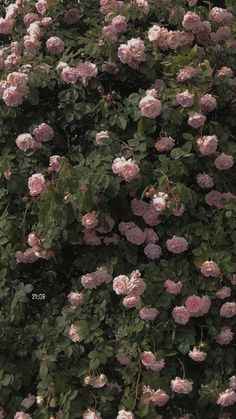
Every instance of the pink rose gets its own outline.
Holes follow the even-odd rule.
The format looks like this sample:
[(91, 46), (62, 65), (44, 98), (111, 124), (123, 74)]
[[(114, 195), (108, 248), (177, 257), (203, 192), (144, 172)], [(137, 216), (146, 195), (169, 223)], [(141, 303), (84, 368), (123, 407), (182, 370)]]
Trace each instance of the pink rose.
[(230, 389), (226, 389), (224, 392), (220, 393), (218, 399), (216, 403), (224, 407), (234, 405), (232, 404), (236, 403), (236, 393), (234, 390)]
[(206, 95), (202, 96), (199, 102), (204, 112), (209, 112), (213, 111), (216, 107), (217, 106), (217, 102), (215, 98), (210, 94), (204, 94)]
[(176, 99), (177, 103), (183, 107), (192, 107), (194, 103), (194, 95), (188, 92), (190, 91), (187, 90), (185, 91), (176, 95)]
[(31, 416), (30, 415), (23, 412), (16, 412), (15, 417), (14, 415), (14, 419), (31, 419)]
[(204, 352), (200, 350), (195, 347), (192, 351), (189, 351), (189, 357), (195, 361), (197, 362), (201, 362), (205, 360), (207, 356), (207, 353)]
[(218, 140), (216, 136), (214, 135), (210, 135), (212, 136), (205, 136), (198, 138), (196, 142), (197, 142), (198, 148), (201, 154), (207, 156), (205, 155), (210, 155), (216, 152), (216, 150), (218, 146)]
[(205, 124), (206, 118), (203, 114), (197, 113), (195, 113), (189, 117), (188, 120), (188, 125), (196, 129), (201, 127)]
[(155, 319), (159, 314), (159, 312), (156, 308), (152, 308), (144, 307), (139, 311), (139, 317), (143, 320), (151, 321)]
[(167, 292), (170, 294), (172, 294), (176, 295), (181, 293), (182, 288), (183, 284), (179, 281), (177, 283), (169, 279), (167, 279), (164, 284), (165, 287)]
[(132, 412), (130, 411), (120, 410), (118, 413), (118, 417), (117, 415), (116, 419), (134, 419), (134, 416)]
[(118, 49), (118, 54), (117, 52), (118, 57), (122, 63), (127, 64), (132, 68), (134, 69), (138, 69), (140, 63), (144, 61), (145, 61), (145, 46), (143, 41), (139, 38), (132, 38), (126, 43), (128, 44), (121, 44), (119, 48)]
[(231, 376), (229, 379), (229, 387), (233, 390), (235, 391), (236, 389), (236, 376)]
[(216, 278), (220, 276), (221, 274), (219, 266), (213, 261), (205, 261), (200, 267), (201, 273), (206, 277), (212, 277)]
[(31, 196), (35, 196), (39, 195), (45, 190), (46, 184), (44, 176), (40, 173), (35, 173), (37, 174), (33, 174), (28, 180), (28, 184), (29, 192)]
[(127, 295), (128, 296), (124, 297), (123, 302), (124, 307), (129, 308), (127, 309), (131, 308), (136, 307), (140, 304), (141, 300), (139, 296), (135, 296)]
[(49, 168), (50, 166), (50, 171), (54, 171), (58, 173), (61, 169), (61, 165), (60, 161), (61, 157), (57, 155), (54, 155), (50, 157)]
[(230, 23), (232, 21), (233, 17), (232, 13), (228, 11), (225, 9), (217, 7), (213, 7), (210, 11), (208, 15), (209, 20), (210, 20), (220, 25), (226, 25)]
[(96, 134), (95, 140), (94, 142), (96, 146), (99, 146), (103, 144), (103, 139), (109, 138), (109, 132), (107, 131), (101, 131)]
[(120, 276), (114, 278), (113, 283), (113, 289), (116, 293), (118, 295), (126, 295), (128, 291), (128, 287), (129, 279), (128, 277), (124, 275), (120, 275)]
[(184, 16), (182, 23), (183, 26), (186, 31), (191, 31), (195, 32), (198, 28), (201, 22), (201, 19), (199, 15), (194, 12), (188, 11)]
[(184, 325), (187, 324), (190, 318), (190, 314), (186, 307), (182, 306), (177, 306), (173, 309), (172, 314), (172, 315), (176, 323)]
[(187, 250), (188, 248), (188, 242), (182, 237), (181, 237), (174, 235), (171, 239), (167, 240), (166, 245), (168, 250), (173, 253), (175, 254), (179, 254)]
[(69, 331), (69, 335), (68, 335), (70, 340), (73, 342), (81, 342), (83, 339), (83, 337), (79, 335), (79, 330), (78, 326), (77, 326), (73, 324), (70, 327)]
[(227, 298), (231, 296), (231, 288), (226, 286), (225, 286), (221, 288), (216, 292), (216, 297), (220, 299), (224, 299)]
[(196, 76), (200, 73), (200, 70), (195, 68), (191, 66), (187, 66), (187, 67), (182, 68), (177, 75), (177, 81), (183, 82), (191, 79)]
[(126, 17), (121, 15), (118, 15), (112, 19), (111, 23), (112, 27), (116, 30), (117, 33), (122, 33), (127, 31), (127, 22)]
[(24, 399), (23, 400), (21, 403), (21, 407), (22, 406), (26, 409), (28, 409), (35, 403), (36, 399), (34, 395), (30, 394), (28, 394), (28, 396)]
[(144, 351), (141, 355), (141, 361), (143, 365), (147, 368), (149, 368), (155, 363), (156, 359), (155, 355), (152, 352), (148, 351)]
[(151, 119), (156, 118), (161, 112), (161, 102), (156, 98), (150, 95), (143, 97), (139, 103), (139, 107), (141, 112), (141, 115)]
[(64, 15), (64, 20), (67, 25), (73, 25), (78, 23), (80, 19), (80, 15), (79, 10), (75, 8), (70, 8), (72, 9), (67, 10)]
[(86, 229), (90, 230), (95, 228), (97, 226), (98, 222), (97, 215), (96, 211), (92, 211), (92, 212), (86, 214), (82, 217), (81, 222), (81, 223), (85, 228)]
[(156, 406), (161, 407), (165, 405), (169, 400), (169, 397), (166, 392), (160, 389), (159, 389), (154, 392), (154, 393), (151, 397), (151, 402)]
[(12, 107), (16, 107), (22, 104), (23, 102), (22, 94), (19, 91), (16, 86), (11, 86), (7, 88), (6, 89), (3, 94), (2, 97), (6, 105)]
[(220, 315), (223, 317), (230, 318), (235, 316), (236, 314), (236, 303), (234, 302), (227, 302), (223, 304), (220, 309)]
[(112, 171), (122, 177), (126, 182), (130, 182), (138, 177), (139, 172), (140, 170), (136, 163), (131, 159), (126, 160), (124, 156), (120, 158), (116, 158), (113, 160), (112, 167)]
[(223, 67), (218, 70), (217, 71), (215, 77), (216, 79), (220, 79), (224, 77), (234, 78), (233, 77), (233, 71), (228, 67), (225, 66)]
[(220, 332), (216, 339), (217, 342), (221, 345), (225, 345), (230, 344), (233, 339), (234, 335), (230, 327), (223, 327)]
[(175, 140), (171, 137), (163, 137), (156, 141), (156, 142), (154, 146), (158, 152), (162, 152), (169, 151), (173, 148), (175, 144)]
[(135, 226), (135, 227), (130, 229), (126, 231), (125, 235), (128, 241), (132, 243), (133, 244), (140, 245), (144, 243), (146, 238), (144, 233), (139, 227)]
[(212, 189), (210, 188), (214, 187), (214, 181), (212, 177), (205, 173), (199, 173), (197, 176), (197, 182), (200, 187), (206, 189)]
[(66, 83), (75, 84), (77, 81), (77, 74), (76, 69), (68, 66), (65, 66), (62, 70), (60, 76), (64, 82), (65, 81)]
[(131, 357), (126, 355), (121, 351), (123, 350), (119, 350), (116, 356), (116, 357), (118, 361), (121, 365), (129, 365), (129, 364), (131, 361)]
[(185, 305), (188, 310), (190, 313), (191, 315), (192, 313), (194, 314), (200, 311), (200, 310), (202, 306), (202, 302), (200, 297), (193, 295), (194, 296), (187, 297), (186, 302), (185, 300)]
[(55, 36), (50, 38), (46, 41), (46, 47), (49, 52), (56, 55), (61, 54), (64, 50), (65, 45), (63, 41), (60, 38)]
[(160, 246), (153, 243), (148, 243), (144, 248), (144, 252), (146, 256), (150, 259), (158, 259), (160, 258), (162, 254), (162, 250)]
[(46, 142), (52, 140), (54, 136), (54, 132), (52, 128), (48, 124), (44, 123), (41, 123), (40, 125), (33, 130), (33, 134), (38, 142)]
[(26, 150), (37, 148), (33, 146), (35, 145), (33, 144), (37, 144), (36, 142), (30, 134), (26, 133), (18, 135), (18, 136), (15, 141), (18, 148), (23, 151), (28, 151)]
[(82, 419), (102, 419), (102, 417), (100, 413), (101, 412), (90, 410), (92, 409), (87, 409), (87, 410), (83, 412), (83, 414)]
[(70, 292), (67, 297), (70, 305), (70, 307), (73, 311), (74, 310), (78, 307), (82, 305), (84, 301), (84, 294), (82, 293), (74, 292)]
[(193, 384), (190, 380), (186, 379), (182, 379), (179, 377), (177, 377), (173, 380), (171, 380), (171, 385), (172, 391), (173, 391), (179, 394), (188, 394), (192, 391), (193, 385)]
[(233, 157), (230, 155), (226, 155), (225, 153), (221, 153), (215, 160), (215, 165), (218, 170), (227, 170), (233, 166), (234, 164)]
[(154, 207), (156, 211), (160, 212), (164, 211), (167, 206), (167, 204), (168, 194), (162, 193), (164, 192), (160, 192), (156, 194), (155, 194), (153, 198), (152, 203), (153, 209)]

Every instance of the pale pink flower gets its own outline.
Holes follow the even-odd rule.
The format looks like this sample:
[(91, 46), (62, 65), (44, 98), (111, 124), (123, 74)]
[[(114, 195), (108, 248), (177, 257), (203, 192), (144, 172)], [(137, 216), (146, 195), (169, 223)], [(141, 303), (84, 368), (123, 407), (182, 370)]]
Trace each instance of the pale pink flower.
[(141, 112), (141, 115), (146, 117), (150, 119), (153, 119), (160, 115), (161, 111), (161, 102), (156, 98), (150, 95), (146, 95), (148, 96), (143, 97), (139, 103), (139, 107)]
[(56, 55), (61, 54), (64, 50), (65, 45), (63, 41), (58, 37), (54, 36), (56, 37), (50, 37), (46, 42), (46, 47), (49, 52)]
[(143, 215), (149, 206), (147, 202), (140, 200), (135, 199), (131, 201), (131, 205), (132, 213), (137, 216), (143, 216)]
[(182, 23), (183, 26), (186, 31), (191, 31), (195, 32), (196, 30), (199, 26), (201, 22), (201, 19), (199, 15), (194, 12), (188, 11), (184, 16)]
[(76, 73), (79, 78), (81, 78), (83, 83), (86, 84), (88, 78), (89, 79), (94, 78), (97, 76), (98, 72), (97, 66), (94, 64), (88, 61), (83, 62), (85, 63), (81, 63), (77, 65), (76, 69)]
[(178, 72), (177, 77), (177, 81), (183, 82), (191, 79), (196, 76), (200, 73), (200, 70), (195, 68), (191, 66), (188, 66), (183, 68)]
[(218, 399), (216, 403), (224, 407), (234, 405), (232, 404), (236, 403), (236, 393), (234, 390), (230, 389), (226, 389), (224, 392), (220, 393)]
[(213, 190), (214, 191), (211, 191), (207, 194), (205, 196), (205, 201), (209, 206), (213, 206), (217, 208), (218, 209), (222, 209), (224, 208), (224, 204), (222, 202), (223, 198), (223, 194), (217, 191)]
[(87, 410), (83, 412), (83, 414), (82, 419), (102, 419), (102, 417), (100, 413), (100, 412), (89, 409), (87, 409)]
[(150, 259), (158, 259), (160, 258), (162, 254), (162, 250), (160, 246), (153, 243), (148, 243), (144, 248), (144, 252), (146, 256)]
[(6, 34), (4, 35), (11, 34), (13, 29), (14, 23), (14, 19), (5, 18), (0, 17), (0, 34)]
[(164, 284), (164, 286), (166, 290), (169, 294), (177, 295), (181, 293), (182, 288), (183, 284), (179, 281), (177, 283), (172, 280), (168, 279), (167, 279)]
[(126, 366), (130, 364), (131, 360), (131, 357), (124, 354), (122, 350), (119, 350), (116, 356), (116, 357), (118, 361), (121, 365), (126, 365)]
[(18, 148), (23, 151), (26, 151), (33, 148), (33, 144), (34, 140), (32, 136), (30, 134), (26, 133), (18, 135), (18, 136), (15, 141)]
[(163, 137), (159, 139), (158, 139), (155, 144), (154, 146), (157, 151), (160, 152), (170, 151), (174, 146), (175, 144), (175, 140), (171, 137)]
[(150, 368), (152, 371), (156, 371), (157, 372), (162, 370), (165, 366), (165, 360), (163, 359), (157, 359), (159, 360), (155, 360), (155, 361), (150, 367)]
[(117, 33), (121, 33), (126, 32), (127, 28), (127, 22), (126, 17), (121, 15), (118, 15), (112, 19), (111, 23), (112, 27), (116, 30)]
[(113, 283), (113, 289), (116, 293), (118, 295), (126, 295), (128, 291), (128, 287), (129, 279), (128, 277), (124, 275), (120, 275), (120, 276), (114, 278)]
[(194, 103), (194, 95), (190, 93), (189, 92), (187, 89), (186, 91), (179, 93), (176, 95), (176, 99), (177, 103), (183, 107), (192, 107)]
[(160, 389), (159, 389), (154, 392), (154, 393), (151, 397), (151, 402), (156, 406), (161, 407), (165, 405), (169, 400), (169, 397), (166, 392)]
[(169, 31), (168, 34), (167, 43), (168, 41), (168, 46), (169, 48), (174, 50), (181, 46), (183, 38), (181, 32), (179, 31)]
[(50, 171), (54, 171), (58, 173), (61, 169), (61, 165), (60, 161), (61, 157), (57, 155), (54, 155), (50, 157), (49, 168), (50, 166)]
[(206, 120), (206, 118), (203, 114), (197, 113), (195, 113), (190, 116), (189, 115), (188, 121), (188, 125), (196, 129), (201, 127), (205, 124)]
[(66, 65), (62, 70), (60, 76), (64, 82), (65, 81), (67, 83), (74, 84), (76, 83), (78, 78), (77, 75), (76, 69), (68, 66)]
[(225, 286), (221, 288), (216, 292), (216, 297), (220, 299), (224, 299), (227, 298), (231, 296), (231, 288), (226, 286)]
[(200, 297), (195, 295), (188, 297), (187, 298), (185, 302), (185, 305), (188, 310), (191, 313), (189, 314), (194, 314), (200, 311), (202, 306), (202, 302)]
[(179, 394), (188, 394), (192, 391), (193, 385), (192, 381), (191, 381), (187, 379), (182, 379), (179, 377), (177, 377), (173, 380), (171, 380), (171, 385), (172, 391), (173, 391)]
[(164, 80), (160, 79), (156, 79), (153, 84), (154, 88), (158, 91), (156, 92), (161, 92), (163, 91), (165, 87), (165, 83)]
[(14, 419), (31, 419), (31, 416), (29, 414), (22, 412), (16, 412), (15, 417), (14, 415)]
[(143, 394), (140, 399), (141, 406), (142, 405), (148, 405), (151, 401), (151, 397), (154, 395), (155, 391), (154, 389), (150, 388), (150, 386), (145, 386), (145, 384), (142, 388)]
[(217, 102), (215, 98), (210, 94), (204, 94), (206, 95), (202, 96), (199, 102), (204, 112), (209, 112), (213, 111), (216, 107), (217, 106)]
[(92, 212), (85, 214), (81, 219), (81, 223), (85, 228), (86, 229), (90, 230), (95, 228), (97, 226), (98, 222), (97, 215), (96, 211), (92, 211)]
[(3, 94), (2, 97), (6, 105), (12, 107), (16, 107), (22, 104), (23, 102), (22, 94), (18, 91), (17, 87), (13, 86), (7, 87)]
[(41, 194), (45, 189), (46, 184), (44, 176), (40, 173), (34, 173), (28, 180), (28, 184), (29, 192), (31, 196), (36, 196)]
[(108, 138), (109, 138), (109, 132), (107, 131), (101, 131), (97, 133), (95, 139), (94, 144), (95, 142), (95, 145), (99, 146), (103, 144), (103, 141), (101, 140)]
[(159, 239), (159, 238), (155, 231), (151, 228), (146, 228), (145, 230), (144, 228), (145, 237), (146, 235), (145, 242), (148, 243), (156, 243)]
[(47, 0), (40, 0), (36, 2), (35, 6), (39, 14), (40, 13), (42, 15), (46, 14), (47, 10), (49, 6), (49, 4)]
[(182, 202), (179, 207), (176, 207), (172, 208), (172, 214), (177, 217), (181, 216), (185, 211), (185, 206)]
[(151, 321), (155, 319), (159, 314), (159, 312), (156, 308), (152, 308), (144, 307), (139, 311), (139, 317), (143, 320)]
[(10, 181), (12, 176), (12, 174), (11, 170), (7, 170), (3, 172), (3, 177), (8, 181)]
[(137, 178), (140, 170), (137, 164), (131, 159), (126, 160), (124, 156), (120, 158), (116, 158), (113, 160), (112, 167), (112, 171), (116, 174), (117, 174), (121, 177), (127, 182), (131, 182), (133, 180)]
[(233, 166), (234, 164), (233, 157), (230, 155), (226, 155), (225, 153), (221, 153), (215, 160), (214, 164), (218, 170), (227, 170)]
[(160, 212), (164, 211), (167, 206), (167, 204), (168, 194), (162, 193), (164, 192), (160, 192), (156, 194), (155, 194), (153, 198), (152, 203), (153, 209), (154, 207), (156, 211)]
[(201, 362), (205, 360), (207, 356), (207, 353), (200, 350), (195, 347), (194, 347), (192, 351), (189, 351), (189, 354), (188, 354), (190, 358), (197, 362)]
[(206, 136), (200, 137), (196, 140), (198, 147), (198, 148), (201, 154), (207, 156), (205, 155), (210, 155), (216, 152), (218, 145), (218, 140), (216, 136), (214, 135), (210, 135)]
[(214, 181), (212, 177), (205, 173), (199, 173), (196, 179), (198, 184), (201, 188), (208, 189), (212, 189), (210, 188), (214, 187)]
[(167, 240), (166, 245), (168, 250), (173, 253), (175, 254), (179, 254), (187, 250), (188, 248), (188, 242), (182, 237), (181, 237), (174, 235), (171, 239)]
[(73, 323), (70, 327), (69, 331), (69, 335), (68, 335), (70, 340), (73, 342), (81, 342), (83, 339), (84, 338), (79, 335), (79, 330), (78, 326), (77, 326), (74, 324)]
[(35, 403), (36, 399), (34, 395), (30, 394), (28, 394), (28, 396), (24, 399), (23, 400), (21, 403), (21, 407), (22, 406), (26, 409), (28, 409)]
[(70, 305), (70, 307), (73, 311), (74, 310), (78, 307), (82, 305), (84, 301), (84, 294), (82, 293), (74, 292), (70, 292), (67, 297)]
[(223, 304), (220, 309), (220, 315), (223, 317), (230, 318), (235, 316), (236, 314), (236, 303), (234, 302), (227, 302)]
[(146, 285), (144, 281), (141, 277), (141, 275), (139, 271), (137, 270), (135, 271), (133, 271), (130, 275), (130, 279), (127, 285), (127, 295), (130, 296), (140, 296), (145, 291), (146, 287)]
[(121, 222), (118, 227), (121, 234), (124, 235), (125, 235), (128, 230), (134, 227), (136, 227), (136, 224), (133, 222)]
[(126, 295), (128, 296), (124, 297), (123, 302), (124, 307), (129, 308), (127, 309), (131, 308), (136, 307), (140, 304), (141, 300), (139, 296), (132, 296)]
[(233, 390), (235, 391), (236, 389), (236, 376), (231, 376), (229, 379), (229, 387)]
[(160, 221), (158, 217), (159, 215), (155, 209), (153, 207), (149, 206), (149, 208), (147, 208), (143, 215), (143, 218), (146, 224), (151, 225), (149, 226), (154, 226), (160, 224)]
[(85, 289), (92, 289), (96, 288), (104, 283), (108, 283), (112, 281), (112, 276), (107, 272), (106, 268), (102, 267), (96, 271), (82, 276), (81, 279), (81, 283)]
[(220, 25), (226, 25), (230, 23), (232, 21), (233, 17), (232, 13), (225, 9), (217, 7), (213, 7), (209, 13), (208, 16), (209, 20), (210, 20)]
[(156, 49), (157, 47), (164, 50), (165, 50), (169, 48), (168, 39), (169, 41), (169, 31), (165, 28), (155, 24), (149, 29), (148, 34), (148, 38), (152, 43), (153, 41), (153, 45)]
[(234, 334), (231, 329), (230, 327), (223, 327), (220, 332), (216, 339), (217, 342), (221, 345), (225, 345), (229, 344), (233, 340)]
[(132, 38), (126, 43), (128, 44), (121, 44), (119, 48), (118, 49), (118, 54), (117, 52), (118, 57), (122, 63), (127, 64), (132, 68), (134, 69), (138, 69), (140, 63), (144, 61), (145, 61), (145, 46), (143, 41), (139, 38)]
[(35, 233), (30, 233), (28, 236), (27, 241), (29, 246), (33, 247), (40, 246), (41, 244), (41, 240), (37, 237)]
[(215, 78), (218, 79), (223, 78), (221, 77), (226, 77), (233, 78), (233, 71), (228, 67), (225, 66), (221, 68), (216, 72)]
[(134, 0), (134, 5), (141, 11), (145, 14), (147, 15), (149, 11), (149, 4), (147, 0)]
[(120, 410), (118, 413), (118, 417), (117, 415), (116, 419), (134, 419), (134, 416), (132, 412), (130, 411)]
[(172, 315), (176, 323), (184, 325), (187, 324), (190, 318), (190, 314), (186, 307), (184, 306), (177, 306), (173, 309), (172, 314)]
[(144, 351), (143, 353), (142, 351), (141, 357), (141, 361), (143, 365), (147, 368), (149, 368), (155, 363), (156, 359), (155, 355), (150, 351)]
[(35, 250), (34, 248), (27, 248), (25, 252), (19, 251), (18, 250), (15, 254), (17, 264), (18, 263), (33, 263), (37, 261), (39, 257), (36, 255)]
[(36, 127), (33, 131), (33, 135), (34, 135), (37, 141), (42, 142), (46, 142), (52, 140), (54, 136), (54, 132), (52, 128), (52, 127), (45, 123), (42, 123)]
[(200, 267), (201, 273), (206, 277), (212, 277), (216, 278), (220, 276), (221, 274), (219, 266), (213, 261), (205, 261)]
[(80, 19), (80, 15), (79, 10), (75, 8), (70, 8), (72, 9), (67, 10), (64, 15), (64, 19), (65, 23), (69, 25), (73, 25), (78, 23)]
[(125, 233), (125, 235), (128, 241), (133, 244), (140, 245), (144, 243), (146, 238), (145, 234), (139, 227), (135, 226), (134, 228), (128, 229)]

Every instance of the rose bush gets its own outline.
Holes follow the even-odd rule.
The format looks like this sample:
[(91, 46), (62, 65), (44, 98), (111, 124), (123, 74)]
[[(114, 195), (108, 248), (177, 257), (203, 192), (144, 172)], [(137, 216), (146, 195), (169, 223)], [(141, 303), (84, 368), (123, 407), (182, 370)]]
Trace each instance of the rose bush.
[(236, 222), (236, 142), (236, 6), (234, 0), (205, 1), (199, 0), (68, 0), (16, 0), (14, 4), (6, 0), (0, 3), (0, 136), (1, 146), (0, 169), (1, 181), (0, 258), (1, 345), (0, 368), (0, 418), (126, 419), (141, 418), (232, 418), (236, 417), (235, 354)]

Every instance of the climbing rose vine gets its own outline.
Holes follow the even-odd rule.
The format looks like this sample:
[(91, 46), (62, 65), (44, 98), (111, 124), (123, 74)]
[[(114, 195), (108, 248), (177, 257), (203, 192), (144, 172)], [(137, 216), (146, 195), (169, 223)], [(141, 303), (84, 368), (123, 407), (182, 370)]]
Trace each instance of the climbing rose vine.
[(175, 419), (236, 418), (235, 290), (236, 286), (236, 11), (235, 0), (59, 0), (2, 0), (0, 6), (0, 179), (0, 328), (1, 332), (0, 377), (0, 418), (29, 419)]

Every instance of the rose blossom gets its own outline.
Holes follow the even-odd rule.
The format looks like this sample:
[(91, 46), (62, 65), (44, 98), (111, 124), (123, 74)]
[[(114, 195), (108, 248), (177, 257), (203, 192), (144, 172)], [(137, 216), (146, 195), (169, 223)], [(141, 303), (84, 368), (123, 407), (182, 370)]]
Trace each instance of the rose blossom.
[(200, 267), (201, 273), (206, 277), (212, 277), (216, 278), (220, 276), (221, 274), (219, 266), (213, 261), (205, 261)]
[(161, 111), (161, 102), (156, 98), (155, 98), (151, 95), (147, 95), (141, 99), (139, 103), (139, 107), (141, 112), (141, 115), (146, 117), (150, 119), (153, 119), (160, 115)]
[(232, 13), (228, 11), (225, 9), (217, 7), (213, 7), (209, 13), (208, 16), (209, 20), (213, 21), (220, 25), (226, 25), (230, 23), (232, 21), (233, 17)]
[(97, 226), (98, 222), (97, 215), (96, 211), (92, 211), (92, 212), (85, 214), (81, 219), (81, 223), (85, 228), (89, 230), (93, 229)]
[(146, 212), (145, 211), (149, 206), (147, 202), (140, 200), (134, 199), (131, 203), (131, 205), (132, 213), (137, 216), (144, 216), (142, 215)]
[(145, 239), (146, 238), (144, 233), (139, 227), (135, 226), (135, 227), (130, 229), (125, 232), (125, 235), (128, 241), (133, 244), (140, 245), (143, 243), (144, 243)]
[(57, 155), (54, 155), (50, 157), (49, 165), (50, 169), (50, 171), (54, 171), (58, 173), (61, 169), (61, 165), (60, 161), (61, 157)]
[(64, 15), (64, 20), (67, 25), (73, 25), (79, 22), (80, 18), (80, 14), (78, 9), (74, 8), (70, 8), (72, 9), (67, 10)]
[(213, 206), (217, 208), (218, 209), (222, 209), (224, 208), (224, 204), (222, 202), (223, 198), (223, 194), (217, 191), (213, 190), (211, 191), (205, 195), (205, 201), (209, 206)]
[(159, 314), (159, 312), (156, 308), (152, 308), (144, 307), (139, 311), (139, 317), (143, 320), (151, 321), (155, 319)]
[(127, 292), (128, 296), (140, 296), (145, 291), (146, 287), (146, 285), (144, 281), (141, 277), (141, 273), (137, 270), (134, 271), (130, 273), (130, 280), (127, 285)]
[(155, 144), (154, 146), (157, 151), (160, 152), (170, 151), (174, 146), (175, 144), (175, 140), (171, 137), (163, 137), (159, 139), (158, 139)]
[(15, 417), (14, 415), (14, 419), (31, 419), (31, 416), (30, 415), (23, 412), (16, 412)]
[(230, 318), (235, 316), (236, 314), (236, 303), (234, 302), (227, 302), (223, 304), (220, 309), (220, 315), (223, 317)]
[(123, 350), (119, 350), (116, 356), (116, 357), (118, 361), (121, 365), (126, 365), (127, 367), (131, 361), (131, 357), (126, 355), (121, 351)]
[(216, 297), (220, 299), (224, 299), (230, 297), (231, 295), (231, 288), (226, 286), (223, 287), (216, 292)]
[(74, 310), (75, 309), (83, 304), (84, 300), (84, 296), (83, 293), (74, 292), (70, 292), (67, 297), (70, 305), (70, 309)]
[(87, 410), (83, 412), (83, 414), (82, 419), (102, 419), (102, 417), (100, 413), (101, 412), (94, 411), (90, 409), (87, 409)]
[(199, 102), (204, 112), (209, 112), (213, 111), (216, 107), (217, 106), (217, 102), (215, 98), (210, 94), (204, 94), (206, 95), (202, 96)]
[(190, 358), (197, 362), (201, 362), (205, 360), (207, 356), (207, 353), (197, 349), (195, 346), (192, 351), (189, 351), (189, 354), (188, 354)]
[(169, 279), (167, 279), (164, 284), (164, 286), (169, 294), (173, 294), (176, 295), (180, 293), (181, 293), (182, 288), (183, 284), (179, 281), (177, 283)]
[(61, 54), (64, 50), (65, 45), (63, 41), (58, 37), (54, 36), (56, 37), (50, 37), (46, 42), (46, 47), (49, 52), (53, 54)]
[(138, 175), (140, 170), (136, 163), (131, 159), (126, 160), (124, 156), (120, 158), (116, 158), (113, 160), (112, 167), (112, 171), (122, 177), (123, 177), (126, 182), (130, 182), (138, 177)]
[(176, 235), (174, 235), (171, 239), (167, 240), (166, 245), (168, 250), (173, 253), (175, 254), (179, 254), (187, 250), (188, 248), (188, 242), (182, 237), (180, 237)]
[(230, 155), (226, 155), (225, 153), (221, 153), (215, 160), (215, 165), (218, 170), (227, 170), (233, 166), (234, 164), (233, 157)]
[(188, 297), (187, 298), (185, 302), (185, 305), (188, 310), (190, 313), (190, 314), (194, 313), (192, 314), (198, 313), (202, 306), (202, 302), (200, 297), (195, 295)]
[(214, 187), (214, 181), (212, 177), (205, 173), (199, 173), (197, 176), (197, 182), (200, 187), (206, 189), (212, 189), (210, 188)]
[(190, 91), (187, 90), (185, 91), (176, 95), (176, 99), (177, 103), (183, 107), (192, 107), (194, 103), (194, 95), (188, 92)]
[(2, 97), (6, 105), (12, 107), (16, 107), (22, 104), (23, 102), (22, 94), (19, 91), (15, 86), (11, 86), (7, 88), (6, 89), (3, 94)]
[(194, 12), (188, 11), (184, 16), (182, 23), (183, 26), (186, 31), (191, 31), (195, 32), (198, 28), (201, 22), (200, 16)]
[(19, 134), (15, 141), (18, 148), (23, 151), (28, 151), (26, 150), (37, 148), (35, 145), (40, 147), (39, 143), (36, 143), (36, 142), (31, 135), (27, 133)]
[(37, 141), (42, 142), (46, 142), (52, 140), (54, 136), (54, 132), (52, 128), (48, 124), (44, 123), (42, 123), (36, 127), (33, 131), (33, 135), (34, 135)]
[(178, 73), (176, 78), (177, 80), (178, 81), (183, 82), (191, 79), (196, 76), (200, 73), (200, 70), (195, 68), (191, 66), (189, 66), (182, 68)]
[(130, 411), (120, 410), (118, 413), (118, 417), (117, 415), (116, 419), (134, 419), (134, 416), (132, 412)]
[(167, 205), (168, 194), (162, 193), (164, 192), (160, 192), (156, 194), (155, 194), (153, 198), (152, 203), (153, 209), (154, 207), (156, 211), (160, 212), (164, 211)]
[(184, 325), (187, 324), (190, 318), (190, 314), (185, 306), (177, 306), (173, 309), (172, 314), (172, 315), (176, 323)]
[(22, 406), (26, 409), (28, 409), (35, 403), (36, 399), (34, 395), (30, 394), (28, 394), (28, 396), (24, 399), (23, 400), (21, 403), (21, 407)]
[(176, 377), (174, 380), (171, 380), (171, 385), (172, 391), (173, 391), (179, 394), (189, 394), (192, 390), (193, 384), (190, 380), (186, 379), (181, 379), (180, 377)]
[(161, 407), (165, 405), (169, 400), (169, 397), (166, 392), (160, 389), (159, 389), (154, 392), (154, 393), (151, 397), (151, 402), (156, 406)]
[(109, 132), (107, 131), (101, 131), (96, 134), (95, 140), (94, 142), (96, 146), (101, 146), (103, 143), (103, 139), (109, 138)]
[(75, 68), (69, 67), (67, 64), (62, 70), (60, 75), (61, 79), (67, 83), (75, 84), (77, 81), (77, 73)]
[(125, 235), (128, 230), (134, 227), (136, 227), (135, 223), (133, 222), (121, 222), (118, 227), (121, 234), (124, 235)]
[(79, 335), (79, 330), (78, 326), (77, 326), (74, 324), (73, 323), (70, 327), (69, 331), (69, 335), (68, 335), (71, 341), (74, 342), (81, 342), (83, 339), (84, 338)]
[(134, 296), (126, 295), (128, 296), (124, 297), (123, 302), (124, 307), (129, 308), (127, 309), (135, 307), (140, 304), (141, 300), (139, 296)]
[(150, 259), (159, 259), (162, 254), (162, 250), (160, 246), (153, 243), (148, 243), (144, 248), (144, 252), (146, 256)]
[(196, 140), (198, 147), (199, 150), (202, 155), (209, 155), (215, 153), (218, 145), (218, 140), (216, 136), (215, 135), (211, 135), (209, 136), (205, 136), (201, 137)]
[(221, 329), (220, 334), (217, 336), (216, 341), (221, 345), (226, 345), (230, 343), (233, 339), (234, 335), (230, 327), (224, 327), (222, 328)]
[(206, 118), (203, 114), (197, 113), (193, 113), (188, 119), (188, 125), (196, 129), (201, 127), (205, 124)]
[(141, 361), (143, 365), (147, 368), (149, 368), (155, 363), (156, 359), (155, 355), (150, 351), (144, 351), (141, 355)]
[(28, 184), (29, 192), (31, 196), (36, 196), (42, 193), (45, 188), (46, 184), (44, 176), (40, 173), (35, 173), (37, 174), (33, 174), (28, 180)]
[(236, 389), (236, 376), (231, 376), (229, 379), (229, 387), (233, 390), (235, 391)]
[(159, 239), (159, 238), (155, 231), (151, 228), (145, 228), (144, 231), (146, 237), (145, 240), (146, 243), (156, 243)]
[(224, 406), (224, 407), (234, 405), (232, 404), (236, 403), (236, 394), (234, 390), (230, 389), (226, 389), (224, 392), (220, 393), (218, 399), (216, 403), (219, 405)]
[(126, 32), (127, 28), (127, 22), (126, 17), (121, 15), (117, 15), (117, 16), (113, 18), (111, 22), (111, 26), (115, 29), (117, 33), (121, 33)]
[(120, 275), (120, 276), (114, 278), (113, 281), (113, 289), (116, 293), (118, 295), (126, 295), (128, 291), (127, 286), (128, 288), (129, 279), (128, 277), (124, 275)]
[(129, 40), (128, 40), (127, 44), (121, 44), (119, 48), (118, 49), (118, 54), (117, 52), (118, 57), (123, 64), (128, 64), (131, 68), (136, 69), (138, 69), (140, 63), (144, 61), (145, 61), (145, 46), (143, 41), (139, 38), (133, 38)]
[(223, 67), (218, 70), (217, 71), (215, 77), (217, 79), (221, 79), (219, 78), (226, 77), (233, 78), (233, 71), (228, 67), (225, 66)]

